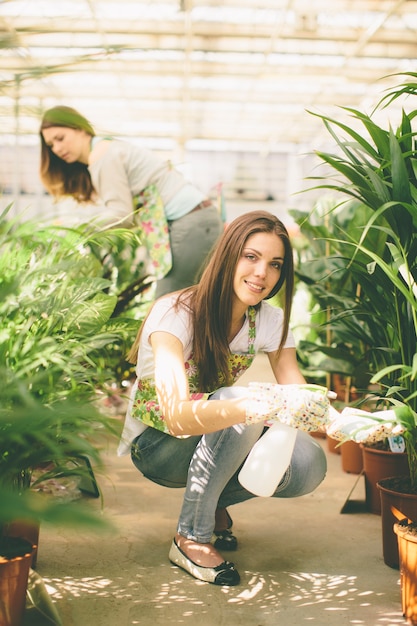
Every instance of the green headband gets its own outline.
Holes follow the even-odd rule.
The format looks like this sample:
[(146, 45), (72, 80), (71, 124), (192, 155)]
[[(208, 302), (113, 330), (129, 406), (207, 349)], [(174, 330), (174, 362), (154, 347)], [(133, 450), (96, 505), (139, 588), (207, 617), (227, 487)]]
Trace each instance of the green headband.
[(57, 106), (50, 109), (45, 112), (42, 119), (41, 129), (54, 126), (58, 126), (84, 130), (84, 131), (93, 136), (96, 134), (93, 128), (86, 118), (84, 117), (73, 108), (65, 106)]

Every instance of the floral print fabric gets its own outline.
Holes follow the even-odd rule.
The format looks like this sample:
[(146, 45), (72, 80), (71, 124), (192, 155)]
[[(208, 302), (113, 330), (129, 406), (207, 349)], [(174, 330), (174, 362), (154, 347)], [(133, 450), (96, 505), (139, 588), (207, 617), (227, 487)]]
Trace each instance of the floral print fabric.
[[(132, 417), (139, 420), (148, 426), (155, 428), (164, 432), (169, 433), (165, 420), (158, 403), (154, 380), (148, 378), (138, 380), (137, 388), (131, 412)], [(231, 354), (229, 358), (229, 371), (233, 381), (236, 382), (241, 375), (246, 371), (251, 364), (255, 356), (254, 345), (256, 330), (255, 321), (256, 311), (252, 306), (248, 310), (249, 325), (248, 342), (248, 352), (245, 354)], [(185, 369), (189, 381), (190, 399), (194, 400), (207, 399), (215, 390), (205, 393), (198, 392), (199, 387), (198, 370), (191, 355), (189, 359), (185, 362)], [(222, 386), (222, 380), (218, 386)]]
[(289, 384), (283, 385), (267, 383), (250, 382), (248, 389), (248, 397), (246, 423), (250, 424), (265, 420), (275, 420), (292, 427), (309, 432), (320, 430), (329, 423), (329, 400), (327, 396), (328, 389), (319, 385), (299, 384)]
[(168, 227), (163, 202), (155, 185), (150, 185), (134, 197), (134, 203), (136, 220), (142, 231), (143, 237), (143, 243), (147, 250), (152, 263), (153, 272), (157, 280), (162, 278), (172, 269), (172, 258)]

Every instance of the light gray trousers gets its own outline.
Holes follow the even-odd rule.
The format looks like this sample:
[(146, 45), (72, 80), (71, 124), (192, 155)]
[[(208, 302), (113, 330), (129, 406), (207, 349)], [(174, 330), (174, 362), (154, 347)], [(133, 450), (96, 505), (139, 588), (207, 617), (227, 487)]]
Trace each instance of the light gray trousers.
[(168, 222), (172, 259), (172, 268), (166, 276), (157, 282), (155, 298), (189, 286), (198, 282), (200, 272), (207, 257), (223, 230), (223, 223), (215, 206), (211, 205), (197, 211), (192, 212), (177, 220)]

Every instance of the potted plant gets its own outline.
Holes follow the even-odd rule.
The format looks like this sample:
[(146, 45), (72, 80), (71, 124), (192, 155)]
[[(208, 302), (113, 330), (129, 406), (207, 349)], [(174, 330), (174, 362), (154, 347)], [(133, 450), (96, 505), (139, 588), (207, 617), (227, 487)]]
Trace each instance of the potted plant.
[[(75, 505), (65, 505), (47, 499), (41, 488), (42, 481), (72, 476), (82, 478), (89, 475), (85, 460), (97, 465), (100, 459), (99, 451), (105, 435), (118, 433), (119, 422), (102, 415), (98, 407), (103, 394), (110, 394), (125, 340), (130, 341), (139, 321), (125, 312), (137, 305), (136, 298), (144, 283), (143, 276), (132, 277), (130, 290), (126, 282), (120, 282), (115, 268), (111, 273), (109, 263), (99, 255), (121, 245), (121, 240), (131, 244), (136, 234), (120, 230), (97, 231), (86, 225), (73, 230), (50, 226), (40, 227), (37, 223), (7, 218), (7, 208), (0, 217), (0, 356), (2, 385), (0, 389), (0, 540), (1, 570), (7, 569), (16, 544), (22, 544), (23, 552), (17, 558), (19, 563), (26, 562), (26, 581), (32, 543), (19, 542), (19, 537), (11, 537), (10, 526), (17, 522), (84, 522), (98, 524), (96, 517)], [(17, 626), (20, 622), (21, 602), (13, 601), (13, 606), (20, 606), (17, 617), (12, 617), (11, 607), (5, 605), (6, 594), (1, 589), (1, 624)]]
[[(82, 475), (83, 469), (77, 462), (81, 455), (88, 455), (98, 468), (100, 464), (99, 440), (114, 431), (114, 424), (91, 403), (62, 399), (50, 406), (34, 398), (11, 371), (3, 368), (1, 372), (2, 385), (0, 389), (0, 518), (0, 623), (4, 626), (19, 626), (22, 622), (25, 609), (29, 570), (34, 546), (23, 536), (10, 536), (9, 525), (17, 520), (30, 525), (44, 523), (75, 525), (80, 524), (87, 528), (102, 529), (110, 527), (103, 516), (84, 507), (80, 503), (56, 499), (41, 490), (41, 482), (52, 477), (57, 478)], [(32, 469), (47, 463), (50, 470), (39, 475), (36, 482), (31, 479)]]
[[(349, 322), (354, 315), (361, 323), (350, 326), (357, 338), (360, 330), (369, 340), (365, 342), (371, 382), (380, 386), (376, 403), (406, 407), (402, 421), (404, 439), (410, 474), (395, 482), (395, 489), (409, 495), (417, 493), (417, 266), (417, 152), (413, 125), (417, 110), (402, 111), (400, 123), (396, 129), (379, 127), (370, 116), (355, 110), (347, 109), (353, 119), (352, 127), (321, 115), (325, 125), (336, 142), (338, 149), (336, 155), (318, 151), (318, 155), (336, 177), (331, 183), (326, 176), (319, 187), (330, 189), (337, 193), (341, 203), (353, 200), (366, 209), (367, 215), (359, 230), (349, 229), (342, 230), (329, 239), (329, 245), (334, 247), (338, 260), (343, 259), (345, 270), (357, 276), (360, 289), (355, 298), (348, 302), (344, 315), (340, 308), (333, 314), (339, 319), (344, 316)], [(405, 83), (387, 93), (381, 100), (377, 108), (387, 106), (405, 94), (417, 95), (417, 73), (407, 73)], [(404, 501), (398, 508), (398, 516), (409, 518), (416, 523), (417, 513), (408, 514)], [(388, 523), (389, 531), (393, 536), (392, 519), (382, 514), (382, 525)], [(387, 487), (388, 479), (384, 479), (379, 486)]]
[[(299, 258), (296, 271), (298, 280), (304, 284), (309, 293), (311, 317), (309, 334), (299, 342), (299, 356), (306, 376), (326, 373), (326, 385), (337, 393), (336, 408), (352, 403), (363, 402), (367, 399), (371, 375), (368, 364), (368, 345), (376, 333), (365, 327), (361, 318), (353, 309), (361, 289), (359, 278), (355, 272), (349, 271), (346, 251), (333, 240), (347, 230), (357, 232), (369, 216), (369, 211), (357, 201), (346, 202), (342, 205), (333, 196), (320, 199), (309, 213), (293, 210), (291, 214), (300, 227), (304, 245), (298, 247)], [(363, 468), (362, 453), (358, 443), (348, 442), (341, 445), (328, 438), (329, 450), (341, 453), (342, 468), (348, 472), (361, 473)], [(378, 246), (378, 237), (372, 235), (372, 246)], [(358, 262), (365, 262), (362, 254)]]
[[(412, 122), (416, 112), (403, 113), (401, 122), (397, 130), (380, 128), (369, 115), (347, 108), (352, 117), (352, 127), (320, 115), (340, 151), (336, 154), (317, 152), (328, 168), (318, 188), (331, 189), (336, 198), (330, 205), (322, 209), (321, 222), (312, 232), (311, 215), (295, 215), (303, 232), (310, 232), (321, 241), (323, 254), (320, 261), (325, 270), (320, 278), (315, 277), (315, 294), (322, 290), (321, 304), (327, 304), (326, 311), (330, 313), (330, 329), (342, 338), (342, 345), (354, 350), (357, 356), (353, 366), (361, 365), (361, 372), (369, 376), (399, 359), (401, 363), (410, 363), (415, 352), (413, 337), (413, 321), (409, 310), (410, 290), (406, 280), (415, 270), (416, 177), (413, 144)], [(385, 272), (392, 267), (395, 273)], [(324, 293), (330, 286), (330, 295)], [(341, 356), (346, 363), (346, 353)], [(336, 180), (328, 179), (335, 174)]]
[(417, 624), (417, 578), (416, 574), (417, 552), (417, 525), (407, 518), (394, 524), (394, 531), (397, 535), (398, 541), (399, 558), (401, 566), (400, 568), (401, 582), (401, 601), (403, 614), (410, 623), (414, 625)]
[[(347, 241), (359, 242), (364, 226), (372, 215), (370, 209), (355, 199), (342, 203), (332, 196), (319, 201), (309, 213), (298, 211), (291, 212), (300, 227), (305, 243), (300, 252), (300, 258), (297, 267), (297, 277), (307, 286), (311, 301), (311, 325), (310, 336), (299, 342), (299, 351), (305, 373), (325, 371), (327, 375), (327, 386), (338, 393), (336, 408), (351, 404), (365, 406), (372, 398), (371, 374), (379, 369), (375, 353), (379, 346), (387, 346), (386, 323), (376, 313), (378, 306), (382, 306), (382, 295), (369, 301), (366, 297), (368, 276), (363, 270), (369, 260), (365, 254), (357, 250), (354, 260), (352, 248)], [(336, 443), (328, 436), (328, 443), (333, 442), (333, 448), (341, 452), (342, 468), (346, 471), (359, 474), (364, 471), (367, 510), (380, 515), (380, 496), (376, 483), (380, 478), (404, 472), (407, 467), (406, 454), (393, 454), (387, 445), (369, 446), (365, 447), (355, 442)], [(382, 251), (385, 241), (378, 232), (368, 232), (365, 244), (373, 250)]]
[[(315, 226), (306, 215), (295, 215), (304, 233), (314, 231), (314, 236), (319, 238), (326, 252), (317, 263), (327, 270), (314, 285), (315, 293), (328, 316), (324, 325), (338, 340), (326, 345), (323, 352), (334, 356), (337, 351), (347, 365), (357, 366), (366, 385), (364, 397), (369, 404), (369, 384), (373, 375), (380, 371), (385, 373), (376, 383), (399, 400), (415, 391), (414, 379), (408, 379), (403, 390), (400, 372), (392, 364), (411, 366), (416, 352), (415, 317), (415, 288), (412, 283), (416, 273), (416, 181), (414, 139), (412, 123), (417, 111), (403, 114), (397, 130), (380, 128), (371, 117), (358, 111), (347, 109), (353, 119), (352, 126), (321, 116), (330, 133), (336, 142), (338, 150), (336, 154), (317, 152), (336, 179), (329, 182), (328, 172), (318, 187), (330, 190), (338, 197), (328, 209), (322, 223)], [(406, 87), (402, 86), (383, 98), (380, 106), (393, 101), (397, 95), (404, 93)], [(408, 83), (408, 91), (415, 94), (415, 89)], [(334, 365), (328, 360), (321, 365), (327, 367)], [(330, 294), (324, 294), (330, 286)], [(308, 272), (313, 271), (309, 263)]]

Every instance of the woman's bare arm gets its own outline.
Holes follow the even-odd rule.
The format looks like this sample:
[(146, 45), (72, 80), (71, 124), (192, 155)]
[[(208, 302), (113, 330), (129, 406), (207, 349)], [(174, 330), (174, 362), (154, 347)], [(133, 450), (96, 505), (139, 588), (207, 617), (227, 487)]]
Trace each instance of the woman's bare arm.
[(246, 398), (223, 400), (191, 400), (190, 396), (187, 377), (185, 373), (183, 347), (178, 338), (167, 332), (158, 331), (151, 334), (150, 341), (153, 349), (155, 360), (155, 380), (159, 403), (170, 433), (175, 436), (188, 435), (197, 435), (216, 431), (246, 421)]
[(302, 384), (307, 383), (299, 368), (295, 348), (284, 348), (277, 361), (276, 352), (268, 353), (269, 360), (276, 379), (279, 384)]

